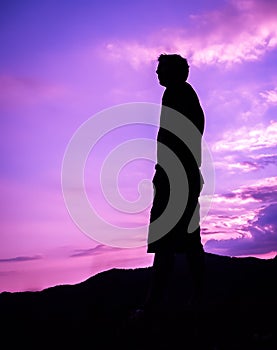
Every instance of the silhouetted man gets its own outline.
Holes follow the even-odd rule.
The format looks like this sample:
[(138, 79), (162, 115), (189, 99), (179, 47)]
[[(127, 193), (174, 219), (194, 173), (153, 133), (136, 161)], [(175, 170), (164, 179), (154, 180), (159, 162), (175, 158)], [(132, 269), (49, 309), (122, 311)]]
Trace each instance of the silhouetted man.
[[(155, 253), (153, 267), (152, 281), (145, 307), (155, 307), (161, 300), (165, 291), (174, 267), (174, 261), (175, 253), (186, 253), (192, 276), (194, 291), (193, 298), (196, 303), (201, 297), (203, 289), (204, 265), (204, 252), (200, 235), (199, 196), (203, 186), (203, 178), (200, 171), (201, 161), (201, 142), (205, 123), (204, 114), (195, 91), (186, 81), (189, 73), (189, 67), (186, 59), (176, 54), (162, 54), (158, 59), (157, 73), (160, 84), (166, 88), (163, 95), (159, 130), (157, 138), (157, 162), (153, 182), (155, 193), (150, 215), (150, 222), (148, 236), (148, 253)], [(173, 208), (166, 218), (165, 212), (170, 201), (173, 201)], [(171, 229), (167, 232), (160, 233), (169, 221), (171, 221)], [(174, 203), (175, 193), (185, 193)], [(177, 179), (181, 168), (185, 173), (181, 177), (181, 181)], [(191, 138), (193, 147), (185, 142)], [(179, 218), (175, 220), (175, 212), (180, 212)], [(172, 156), (167, 150), (173, 153), (177, 158), (169, 158)], [(154, 224), (159, 218), (163, 218), (159, 224)], [(174, 123), (179, 125), (170, 125)]]

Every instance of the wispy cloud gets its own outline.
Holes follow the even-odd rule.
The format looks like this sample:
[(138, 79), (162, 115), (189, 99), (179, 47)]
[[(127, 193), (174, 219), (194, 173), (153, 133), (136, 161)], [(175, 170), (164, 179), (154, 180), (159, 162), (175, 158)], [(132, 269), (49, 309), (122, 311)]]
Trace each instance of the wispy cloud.
[(9, 258), (0, 259), (0, 263), (9, 262), (20, 262), (36, 260), (42, 259), (42, 256), (40, 255), (33, 255), (31, 256), (20, 256)]
[(93, 269), (98, 268), (98, 270), (103, 271), (110, 268), (128, 268), (148, 266), (152, 264), (153, 256), (152, 254), (147, 254), (145, 247), (133, 248), (128, 248), (126, 249), (122, 248), (118, 248), (106, 245), (99, 244), (99, 245), (93, 248), (89, 249), (82, 249), (74, 250), (70, 256), (70, 258), (78, 258), (82, 261), (82, 258), (87, 259), (93, 267)]
[(42, 102), (48, 102), (52, 100), (57, 100), (64, 96), (67, 91), (66, 87), (60, 84), (50, 84), (50, 83), (40, 79), (26, 76), (22, 76), (7, 74), (2, 74), (0, 77), (0, 106), (2, 107), (16, 105), (14, 106), (18, 106), (35, 105)]
[(69, 256), (75, 258), (75, 257), (94, 256), (101, 254), (104, 252), (114, 251), (118, 251), (119, 249), (120, 248), (111, 247), (100, 244), (96, 246), (97, 247), (86, 249), (80, 249), (74, 250), (72, 254)]
[(217, 161), (214, 161), (214, 166), (218, 169), (222, 169), (230, 174), (234, 174), (238, 172), (247, 173), (264, 169), (271, 165), (276, 166), (277, 162), (277, 154), (269, 154), (251, 155), (247, 156), (243, 155), (238, 155), (228, 155)]
[(262, 96), (265, 100), (268, 103), (273, 105), (277, 104), (277, 88), (270, 90), (263, 91), (265, 92), (260, 92), (260, 96)]

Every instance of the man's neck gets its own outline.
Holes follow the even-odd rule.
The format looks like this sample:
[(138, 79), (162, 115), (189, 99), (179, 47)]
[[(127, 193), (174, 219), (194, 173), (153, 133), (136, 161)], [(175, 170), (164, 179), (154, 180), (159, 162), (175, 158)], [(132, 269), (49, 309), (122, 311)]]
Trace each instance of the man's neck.
[(186, 82), (180, 81), (175, 81), (173, 82), (172, 82), (168, 84), (167, 84), (166, 88), (171, 89), (175, 89), (183, 86), (187, 83)]

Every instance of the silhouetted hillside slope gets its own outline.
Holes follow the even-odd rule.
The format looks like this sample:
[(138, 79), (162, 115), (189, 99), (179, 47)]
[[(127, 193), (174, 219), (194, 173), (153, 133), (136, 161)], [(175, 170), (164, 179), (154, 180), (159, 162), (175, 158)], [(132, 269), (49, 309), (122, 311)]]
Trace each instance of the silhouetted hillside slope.
[(39, 292), (5, 293), (0, 294), (1, 325), (1, 343), (8, 342), (7, 350), (16, 346), (34, 349), (48, 348), (107, 349), (113, 348), (130, 349), (173, 349), (177, 348), (196, 349), (244, 349), (277, 349), (276, 337), (277, 293), (277, 259), (263, 260), (252, 258), (232, 258), (210, 254), (206, 254), (206, 298), (197, 320), (193, 309), (186, 304), (190, 294), (190, 281), (185, 258), (178, 255), (175, 274), (172, 284), (168, 303), (151, 315), (135, 322), (129, 319), (131, 311), (143, 302), (151, 272), (151, 268), (128, 270), (113, 269), (99, 274), (79, 284), (58, 286)]

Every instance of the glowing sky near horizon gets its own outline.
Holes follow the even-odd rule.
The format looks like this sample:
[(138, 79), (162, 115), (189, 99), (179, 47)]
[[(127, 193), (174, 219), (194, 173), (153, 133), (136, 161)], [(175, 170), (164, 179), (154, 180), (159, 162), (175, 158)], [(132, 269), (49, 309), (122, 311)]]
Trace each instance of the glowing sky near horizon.
[[(0, 37), (2, 50), (0, 56), (1, 169), (0, 178), (1, 195), (0, 268), (0, 291), (35, 290), (58, 284), (78, 282), (100, 271), (115, 267), (132, 268), (151, 265), (153, 256), (146, 254), (145, 247), (123, 249), (102, 245), (86, 236), (72, 221), (65, 205), (61, 188), (61, 169), (64, 153), (71, 137), (83, 123), (96, 113), (119, 104), (134, 102), (160, 103), (163, 89), (158, 83), (155, 72), (158, 54), (165, 52), (181, 54), (187, 58), (191, 67), (189, 81), (198, 93), (206, 118), (205, 139), (211, 151), (215, 173), (215, 192), (210, 210), (202, 225), (202, 238), (206, 252), (232, 256), (251, 256), (269, 258), (277, 254), (276, 210), (277, 88), (277, 2), (267, 0), (194, 1), (190, 3), (180, 0), (160, 1), (158, 5), (153, 1), (55, 1), (46, 2), (28, 1), (1, 1)], [(120, 179), (123, 194), (131, 201), (137, 197), (137, 181), (151, 176), (151, 163), (147, 166), (133, 162)], [(147, 215), (133, 216), (135, 223), (147, 219)], [(92, 195), (100, 190), (91, 188)], [(104, 156), (104, 148), (98, 152)]]

